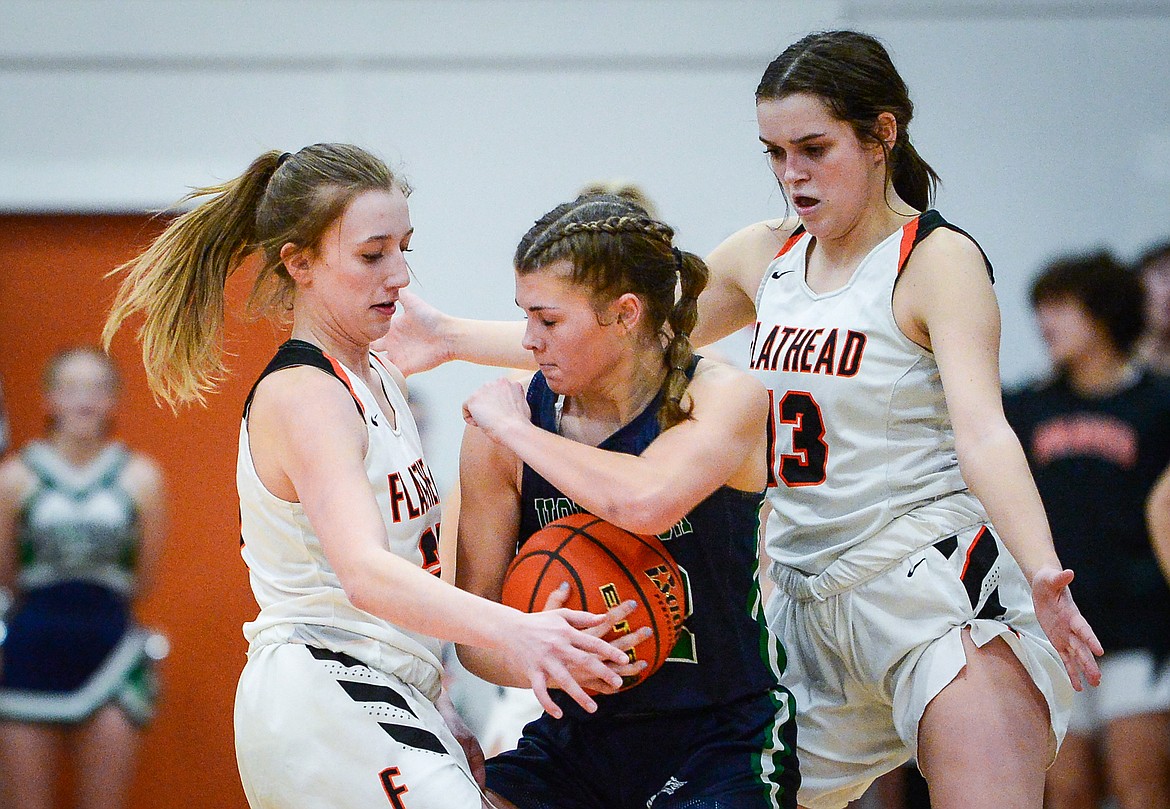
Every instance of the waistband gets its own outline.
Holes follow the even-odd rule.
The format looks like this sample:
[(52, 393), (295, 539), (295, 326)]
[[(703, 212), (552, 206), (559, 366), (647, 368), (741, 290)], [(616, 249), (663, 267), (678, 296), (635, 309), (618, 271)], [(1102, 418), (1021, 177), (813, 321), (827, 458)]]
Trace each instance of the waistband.
[(986, 513), (977, 498), (963, 491), (923, 505), (891, 521), (886, 527), (869, 539), (848, 549), (819, 574), (811, 575), (777, 562), (770, 563), (768, 577), (790, 598), (799, 602), (822, 601), (861, 585), (883, 573), (910, 555), (941, 540), (987, 522)]
[(248, 654), (265, 645), (288, 643), (316, 647), (349, 655), (372, 669), (389, 675), (417, 689), (432, 702), (438, 699), (441, 689), (441, 664), (436, 660), (428, 660), (391, 644), (332, 626), (301, 623), (271, 625), (257, 632), (250, 641)]

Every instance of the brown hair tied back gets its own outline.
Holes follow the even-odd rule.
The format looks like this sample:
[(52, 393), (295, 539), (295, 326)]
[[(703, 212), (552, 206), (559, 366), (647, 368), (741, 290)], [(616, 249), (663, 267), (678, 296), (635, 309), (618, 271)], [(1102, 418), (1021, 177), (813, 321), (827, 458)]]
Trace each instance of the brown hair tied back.
[[(572, 264), (571, 281), (589, 288), (599, 306), (630, 292), (643, 301), (647, 326), (664, 342), (663, 360), (667, 371), (662, 405), (657, 416), (663, 430), (689, 418), (694, 403), (684, 401), (694, 354), (688, 338), (697, 320), (697, 298), (707, 282), (708, 269), (700, 257), (673, 247), (673, 228), (655, 219), (636, 203), (613, 195), (584, 195), (569, 203), (562, 204), (539, 219), (518, 244), (514, 262), (518, 275), (537, 271), (564, 259)], [(676, 288), (682, 290), (676, 301)]]
[(138, 333), (151, 391), (172, 405), (193, 401), (202, 402), (224, 374), (222, 342), (226, 279), (254, 252), (262, 256), (248, 305), (251, 313), (285, 315), (292, 307), (294, 284), (279, 256), (286, 242), (314, 250), (328, 228), (356, 196), (367, 191), (399, 189), (409, 195), (409, 186), (379, 159), (355, 145), (326, 143), (307, 146), (294, 154), (270, 151), (258, 156), (240, 176), (223, 184), (194, 190), (181, 201), (204, 200), (198, 206), (177, 217), (143, 253), (112, 272), (124, 276), (101, 338), (107, 348), (124, 319), (141, 311), (145, 321)]

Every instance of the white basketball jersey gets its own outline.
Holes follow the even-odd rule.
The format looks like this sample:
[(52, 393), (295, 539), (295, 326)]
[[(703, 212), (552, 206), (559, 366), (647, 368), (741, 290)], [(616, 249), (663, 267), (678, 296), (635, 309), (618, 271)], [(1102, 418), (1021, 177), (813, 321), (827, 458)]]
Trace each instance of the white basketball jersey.
[(885, 239), (865, 257), (844, 287), (820, 295), (811, 290), (804, 279), (812, 237), (801, 229), (790, 238), (766, 272), (756, 297), (757, 320), (749, 367), (770, 391), (768, 500), (772, 508), (767, 533), (768, 553), (775, 561), (816, 575), (846, 550), (874, 536), (896, 519), (921, 505), (967, 489), (958, 467), (953, 431), (933, 353), (908, 340), (895, 321), (892, 304), (894, 284), (914, 245), (937, 227), (949, 227), (935, 211), (927, 211)]
[[(280, 500), (264, 487), (257, 475), (250, 454), (246, 413), (240, 431), (237, 477), (241, 514), (241, 553), (249, 569), (250, 583), (261, 612), (243, 630), (252, 647), (273, 642), (300, 642), (348, 653), (365, 663), (400, 677), (433, 699), (438, 693), (441, 669), (439, 641), (398, 627), (354, 606), (346, 596), (300, 503)], [(438, 576), (439, 493), (423, 457), (420, 437), (404, 396), (373, 353), (369, 360), (395, 413), (389, 419), (361, 378), (325, 354), (334, 374), (347, 385), (367, 425), (369, 443), (364, 466), (385, 525), (389, 550)], [(317, 350), (305, 342), (290, 341), (294, 351)], [(314, 363), (293, 361), (281, 366)]]

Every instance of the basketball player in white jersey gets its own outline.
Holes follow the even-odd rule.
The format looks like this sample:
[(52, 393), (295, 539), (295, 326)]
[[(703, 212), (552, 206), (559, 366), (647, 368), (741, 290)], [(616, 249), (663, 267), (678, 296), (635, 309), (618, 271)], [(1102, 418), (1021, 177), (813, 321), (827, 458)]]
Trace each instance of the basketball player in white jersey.
[(107, 343), (126, 316), (142, 310), (144, 359), (152, 389), (169, 402), (201, 401), (223, 369), (220, 352), (225, 277), (253, 252), (262, 253), (254, 301), (292, 311), (292, 339), (282, 345), (250, 394), (241, 423), (237, 477), (240, 499), (242, 552), (261, 612), (245, 629), (250, 651), (236, 694), (236, 749), (244, 788), (251, 807), (480, 807), (480, 792), (440, 691), (439, 638), (481, 647), (497, 658), (503, 685), (531, 685), (548, 711), (560, 715), (547, 689), (559, 687), (589, 711), (597, 707), (582, 687), (611, 693), (629, 670), (623, 649), (598, 638), (621, 612), (597, 615), (560, 609), (529, 615), (458, 590), (438, 578), (439, 499), (406, 401), (402, 376), (370, 354), (369, 343), (385, 333), (409, 275), (405, 257), (412, 234), (404, 181), (366, 151), (344, 144), (316, 144), (291, 155), (271, 151), (257, 158), (240, 178), (193, 194), (207, 201), (175, 220), (148, 250), (122, 268), (125, 278), (106, 327)]

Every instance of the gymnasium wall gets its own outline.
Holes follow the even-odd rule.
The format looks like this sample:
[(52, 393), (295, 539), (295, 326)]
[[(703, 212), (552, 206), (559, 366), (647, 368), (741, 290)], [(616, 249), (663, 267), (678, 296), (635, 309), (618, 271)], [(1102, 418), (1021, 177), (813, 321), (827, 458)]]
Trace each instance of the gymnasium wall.
[[(918, 110), (911, 132), (920, 151), (944, 176), (938, 208), (980, 239), (996, 266), (1004, 323), (1003, 371), (1010, 381), (1043, 371), (1045, 362), (1025, 302), (1026, 285), (1042, 260), (1063, 250), (1105, 243), (1130, 256), (1152, 239), (1170, 237), (1170, 3), (1133, 0), (639, 0), (249, 0), (0, 0), (0, 363), (18, 440), (35, 433), (42, 421), (34, 383), (45, 355), (63, 344), (94, 339), (114, 288), (101, 276), (145, 242), (155, 227), (143, 213), (165, 207), (193, 186), (233, 177), (260, 151), (328, 140), (359, 142), (401, 167), (413, 184), (415, 290), (452, 312), (485, 317), (515, 317), (509, 262), (514, 243), (536, 217), (595, 178), (622, 177), (643, 183), (687, 248), (703, 253), (740, 226), (784, 211), (756, 139), (753, 92), (763, 67), (784, 45), (811, 29), (852, 25), (884, 38), (909, 85)], [(174, 527), (158, 589), (147, 602), (144, 616), (166, 628), (176, 647), (166, 666), (168, 700), (148, 740), (135, 806), (242, 806), (231, 750), (230, 702), (244, 652), (239, 627), (253, 610), (237, 548), (232, 470), (237, 419), (245, 387), (279, 338), (270, 326), (233, 321), (228, 328), (234, 377), (206, 409), (172, 415), (149, 402), (129, 339), (121, 337), (115, 351), (129, 382), (121, 430), (130, 443), (162, 460), (172, 492)], [(429, 412), (431, 464), (445, 487), (454, 477), (463, 396), (495, 372), (455, 365), (415, 379)]]

